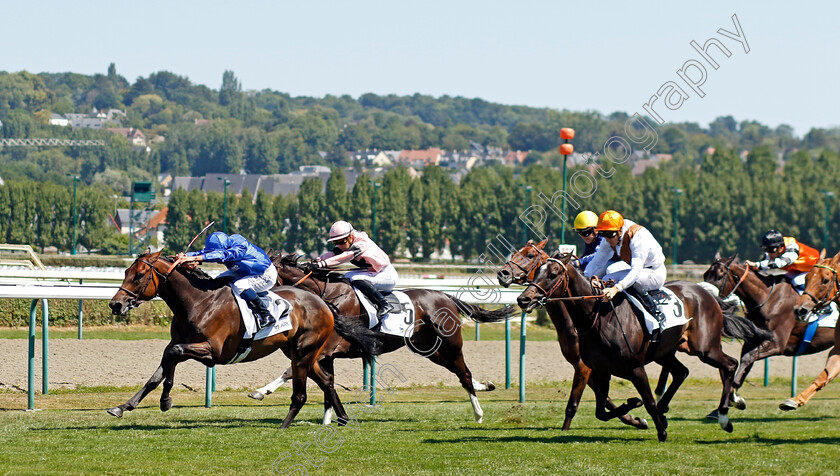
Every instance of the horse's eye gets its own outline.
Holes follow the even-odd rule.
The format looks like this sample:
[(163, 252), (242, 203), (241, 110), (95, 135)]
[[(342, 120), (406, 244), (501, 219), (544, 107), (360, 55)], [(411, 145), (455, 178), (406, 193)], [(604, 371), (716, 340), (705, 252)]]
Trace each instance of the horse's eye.
[(823, 278), (822, 280), (822, 284), (827, 285), (829, 284), (829, 279), (827, 278)]
[(534, 258), (534, 254), (532, 253), (528, 254), (527, 257), (528, 259), (532, 259)]
[(144, 277), (144, 273), (137, 273), (136, 275), (135, 273), (134, 281), (138, 281)]

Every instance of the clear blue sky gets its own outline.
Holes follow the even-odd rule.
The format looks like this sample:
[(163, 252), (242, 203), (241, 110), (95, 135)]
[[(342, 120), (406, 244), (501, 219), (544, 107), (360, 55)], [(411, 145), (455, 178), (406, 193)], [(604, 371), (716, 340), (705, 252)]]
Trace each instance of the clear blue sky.
[[(664, 121), (694, 121), (705, 125), (716, 116), (733, 115), (737, 120), (754, 119), (772, 127), (786, 122), (801, 136), (812, 127), (840, 126), (839, 62), (838, 57), (840, 5), (831, 1), (818, 3), (761, 1), (739, 2), (669, 2), (455, 1), (395, 2), (351, 1), (129, 2), (115, 1), (27, 1), (2, 1), (4, 44), (0, 71), (105, 73), (111, 61), (129, 81), (165, 69), (218, 90), (224, 70), (233, 69), (245, 89), (270, 89), (306, 96), (378, 94), (421, 94), (478, 97), (493, 102), (563, 109), (636, 112), (663, 83), (672, 79), (685, 88), (675, 73), (685, 61), (700, 56), (688, 45), (692, 39), (701, 44), (715, 35), (732, 51), (730, 59), (717, 54), (719, 70), (709, 69), (702, 100), (687, 89), (691, 97), (676, 111), (663, 110)], [(737, 14), (751, 50), (747, 55), (738, 43), (716, 34), (719, 27), (735, 32), (731, 16)]]

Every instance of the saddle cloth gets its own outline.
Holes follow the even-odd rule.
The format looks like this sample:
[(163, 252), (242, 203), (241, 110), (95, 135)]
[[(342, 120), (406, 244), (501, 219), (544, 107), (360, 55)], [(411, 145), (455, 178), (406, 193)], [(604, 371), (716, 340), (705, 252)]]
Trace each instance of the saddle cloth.
[[(662, 326), (660, 332), (673, 327), (682, 326), (688, 322), (691, 318), (685, 315), (683, 302), (669, 289), (665, 287), (660, 289), (648, 291), (648, 293), (656, 304), (664, 317)], [(643, 305), (634, 297), (626, 292), (624, 292), (631, 304), (642, 312), (648, 333), (660, 327), (659, 321), (647, 312)]]
[(275, 324), (258, 330), (255, 316), (245, 300), (234, 292), (235, 297), (246, 329), (243, 339), (251, 339), (258, 340), (266, 338), (291, 329), (292, 327), (291, 319), (289, 314), (292, 308), (291, 303), (271, 291), (259, 294), (260, 299), (269, 300), (269, 307), (271, 314), (275, 319)]
[(810, 323), (817, 322), (819, 327), (835, 328), (837, 323), (838, 317), (840, 317), (840, 310), (838, 310), (837, 303), (831, 302), (828, 306), (822, 309), (818, 312), (813, 312), (809, 314), (808, 322)]
[[(396, 311), (389, 314), (383, 318), (378, 332), (393, 335), (397, 335), (407, 337), (411, 337), (414, 331), (415, 309), (413, 304), (405, 293), (397, 291), (381, 293)], [(379, 324), (379, 320), (376, 315), (376, 306), (370, 302), (366, 296), (355, 287), (354, 289), (364, 309), (367, 313), (369, 318), (369, 328), (373, 329)]]

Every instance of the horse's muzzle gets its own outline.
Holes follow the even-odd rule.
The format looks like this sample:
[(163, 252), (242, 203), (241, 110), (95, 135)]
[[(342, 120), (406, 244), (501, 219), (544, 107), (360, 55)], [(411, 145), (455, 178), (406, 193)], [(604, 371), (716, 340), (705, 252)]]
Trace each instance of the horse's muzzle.
[(498, 271), (497, 275), (498, 281), (500, 285), (506, 288), (510, 286), (513, 282), (513, 276), (511, 272), (505, 269), (501, 269), (503, 270)]
[(534, 309), (540, 305), (540, 301), (529, 296), (522, 294), (517, 299), (517, 303), (521, 309), (525, 312), (530, 312)]
[(119, 315), (123, 316), (127, 314), (130, 309), (137, 306), (132, 306), (130, 302), (124, 302), (120, 300), (112, 300), (108, 303), (113, 315)]
[(796, 305), (793, 309), (796, 320), (800, 322), (805, 322), (808, 318), (809, 314), (811, 313), (811, 309), (807, 309), (802, 305)]

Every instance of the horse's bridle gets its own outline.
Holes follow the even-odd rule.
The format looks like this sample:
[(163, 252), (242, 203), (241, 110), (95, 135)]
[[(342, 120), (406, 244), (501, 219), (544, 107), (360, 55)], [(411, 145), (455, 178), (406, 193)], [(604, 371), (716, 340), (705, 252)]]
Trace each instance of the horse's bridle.
[[(745, 271), (743, 275), (737, 279), (737, 282), (731, 291), (725, 296), (720, 299), (724, 300), (729, 298), (745, 280), (750, 271), (750, 267), (745, 264)], [(763, 302), (752, 308), (749, 310), (759, 310), (769, 301), (775, 289), (776, 284), (776, 280), (774, 280), (769, 292), (768, 295)], [(732, 276), (733, 278), (737, 278), (737, 274), (732, 270), (730, 269), (731, 263), (727, 265), (723, 265), (728, 274), (727, 277)], [(717, 262), (722, 263), (719, 259)]]
[[(132, 308), (137, 306), (137, 300), (141, 295), (145, 293), (146, 290), (154, 281), (155, 285), (154, 294), (148, 299), (152, 299), (158, 295), (160, 289), (161, 281), (164, 283), (167, 281), (169, 273), (163, 273), (157, 270), (155, 264), (159, 258), (157, 258), (153, 261), (148, 261), (139, 257), (134, 262), (140, 262), (150, 267), (153, 272), (149, 273), (142, 285), (138, 286), (139, 292), (132, 291), (122, 286), (118, 289), (129, 295), (131, 298), (128, 303), (129, 307)], [(155, 280), (154, 276), (159, 276), (160, 280)]]
[(815, 303), (814, 307), (811, 312), (818, 311), (823, 308), (840, 295), (840, 276), (838, 276), (838, 271), (834, 268), (829, 266), (818, 264), (813, 266), (830, 270), (833, 274), (834, 278), (832, 281), (833, 293), (829, 298), (830, 291), (826, 291), (825, 295), (822, 299), (818, 299), (813, 295), (806, 291), (802, 295), (806, 295), (812, 299)]
[(557, 280), (547, 292), (535, 282), (530, 282), (530, 284), (538, 289), (543, 295), (538, 301), (539, 305), (543, 305), (547, 302), (552, 299), (551, 297), (558, 288), (562, 285), (564, 285), (563, 293), (568, 294), (568, 281), (569, 279), (567, 269), (566, 271), (565, 266), (560, 260), (550, 257), (546, 259), (544, 264), (553, 261), (559, 264), (563, 270), (562, 276)]
[[(536, 270), (546, 262), (543, 258), (551, 259), (548, 254), (544, 250), (539, 248), (533, 243), (527, 243), (525, 247), (533, 247), (538, 253), (537, 258), (532, 266), (528, 269), (516, 262), (512, 260), (508, 261), (508, 264), (515, 266), (520, 269), (523, 273), (521, 276), (513, 278), (515, 282), (521, 280), (524, 282), (529, 282), (529, 278)], [(534, 279), (532, 275), (530, 279)], [(518, 251), (517, 254), (521, 254)]]

